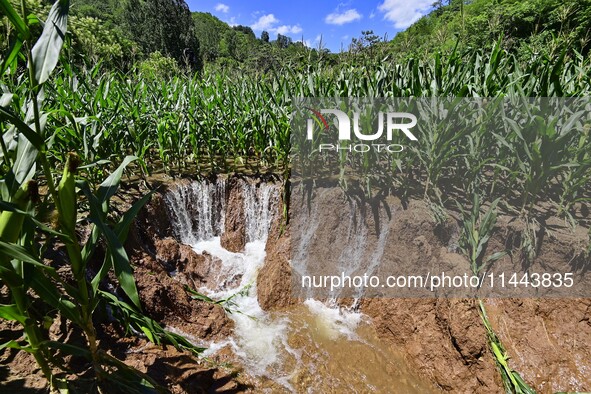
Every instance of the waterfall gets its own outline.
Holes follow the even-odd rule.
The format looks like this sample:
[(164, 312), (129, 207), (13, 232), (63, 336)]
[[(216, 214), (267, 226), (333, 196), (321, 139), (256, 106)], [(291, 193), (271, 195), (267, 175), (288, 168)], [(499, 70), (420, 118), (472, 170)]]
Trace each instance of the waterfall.
[[(197, 181), (181, 184), (171, 190), (164, 196), (175, 239), (192, 247), (195, 252), (210, 254), (214, 273), (210, 271), (207, 285), (196, 290), (217, 301), (231, 300), (224, 305), (232, 311), (228, 315), (234, 322), (233, 335), (218, 342), (204, 344), (208, 349), (203, 356), (210, 357), (221, 349), (229, 347), (240, 360), (250, 375), (264, 377), (261, 381), (267, 386), (260, 392), (307, 392), (348, 391), (353, 387), (355, 392), (386, 392), (386, 388), (401, 387), (404, 392), (412, 392), (413, 382), (408, 383), (406, 377), (390, 373), (398, 367), (392, 363), (394, 358), (376, 345), (372, 336), (358, 336), (358, 329), (365, 317), (356, 310), (357, 301), (349, 308), (343, 308), (338, 299), (339, 295), (320, 301), (309, 298), (302, 304), (288, 311), (266, 312), (259, 306), (257, 295), (257, 275), (265, 261), (267, 240), (271, 226), (278, 213), (280, 190), (278, 185), (246, 179), (227, 180), (219, 178), (214, 181)], [(369, 258), (366, 244), (370, 233), (361, 220), (351, 220), (343, 223), (343, 232), (339, 234), (348, 246), (337, 251), (336, 256), (341, 263), (349, 262), (347, 272), (353, 273), (365, 266), (361, 262)], [(305, 272), (308, 263), (305, 258), (308, 246), (314, 243), (319, 231), (324, 223), (319, 218), (330, 213), (334, 201), (329, 193), (319, 195), (331, 202), (323, 208), (313, 203), (311, 216), (304, 218), (298, 243), (293, 245), (297, 261), (304, 265), (292, 267), (295, 272)], [(221, 239), (224, 234), (224, 223), (230, 209), (242, 209), (246, 244), (242, 252), (234, 253), (222, 247)], [(387, 244), (388, 231), (381, 231), (377, 247), (371, 254), (369, 269), (372, 273)], [(227, 206), (231, 193), (240, 192), (243, 203), (241, 207)], [(355, 202), (348, 207), (352, 213), (360, 210)], [(326, 368), (330, 365), (338, 365), (344, 369)]]
[(227, 183), (224, 178), (218, 177), (216, 182), (198, 181), (181, 184), (175, 189), (165, 194), (168, 212), (172, 222), (174, 234), (180, 242), (191, 245), (201, 240), (209, 239), (222, 234), (224, 230), (226, 207)]
[(265, 260), (265, 249), (270, 227), (276, 215), (280, 196), (279, 187), (275, 184), (242, 179), (237, 180), (242, 195), (246, 243), (244, 251), (239, 253), (230, 252), (221, 246), (221, 238), (228, 209), (237, 209), (227, 205), (227, 199), (230, 194), (229, 184), (225, 179), (219, 178), (214, 182), (200, 181), (180, 185), (167, 193), (165, 197), (175, 236), (182, 242), (188, 244), (198, 253), (208, 253), (221, 262), (221, 266), (215, 276), (215, 284), (196, 289), (216, 300), (232, 300), (231, 307), (236, 312), (229, 315), (235, 324), (235, 336), (220, 344), (212, 344), (210, 348), (212, 352), (224, 346), (231, 346), (235, 354), (239, 355), (251, 368), (252, 373), (261, 375), (266, 373), (267, 367), (278, 362), (286, 325), (284, 320), (273, 320), (264, 312), (258, 303), (256, 285), (257, 275)]
[[(344, 200), (334, 188), (324, 188), (318, 187), (308, 198), (300, 191), (293, 193), (290, 218), (292, 247), (293, 254), (290, 262), (292, 270), (297, 278), (307, 275), (314, 275), (318, 277), (326, 275), (342, 275), (346, 276), (373, 275), (377, 273), (387, 246), (390, 233), (390, 222), (384, 213), (375, 214), (367, 203), (354, 199)], [(354, 310), (358, 307), (358, 299), (367, 296), (365, 287), (352, 288), (346, 287), (330, 289), (325, 286), (299, 287), (296, 284), (294, 289), (300, 298), (312, 298), (325, 300), (329, 306), (338, 307), (343, 299), (354, 299), (349, 309)]]
[[(225, 178), (219, 177), (214, 182), (200, 181), (180, 184), (164, 196), (175, 236), (180, 242), (191, 245), (223, 235), (227, 206), (227, 198), (229, 194), (228, 183)], [(278, 186), (271, 183), (257, 183), (246, 180), (240, 180), (240, 187), (244, 202), (243, 206), (245, 219), (246, 242), (266, 241), (269, 229), (275, 214), (280, 195)]]
[(258, 188), (249, 183), (243, 183), (243, 192), (244, 208), (246, 224), (246, 242), (261, 241), (266, 241), (269, 229), (276, 212), (277, 204), (279, 200), (279, 192), (276, 185), (266, 183), (260, 184)]

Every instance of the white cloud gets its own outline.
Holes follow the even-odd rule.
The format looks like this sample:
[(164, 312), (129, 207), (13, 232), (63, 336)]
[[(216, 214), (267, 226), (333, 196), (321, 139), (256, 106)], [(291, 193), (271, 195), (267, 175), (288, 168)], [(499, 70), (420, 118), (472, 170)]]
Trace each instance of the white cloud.
[(259, 19), (250, 27), (254, 30), (268, 30), (272, 29), (275, 24), (279, 22), (279, 20), (272, 14), (269, 14), (259, 17)]
[(300, 34), (303, 30), (299, 24), (295, 25), (284, 25), (276, 26), (281, 21), (275, 17), (274, 14), (267, 14), (259, 17), (257, 21), (250, 27), (256, 31), (261, 31), (265, 30), (271, 33), (275, 33), (284, 35), (289, 34)]
[(376, 15), (375, 12), (372, 11), (369, 16), (369, 19), (373, 19), (375, 16)]
[(403, 29), (409, 26), (418, 20), (422, 16), (428, 13), (432, 6), (433, 2), (432, 0), (416, 0), (412, 1), (404, 0), (384, 0), (384, 2), (378, 6), (378, 10), (384, 14), (384, 19), (385, 19), (394, 23), (394, 27), (398, 29)]
[(303, 29), (298, 25), (291, 26), (287, 25), (283, 25), (276, 28), (271, 28), (270, 30), (278, 33), (283, 35), (288, 34), (296, 34), (301, 33)]
[(228, 13), (230, 9), (231, 8), (227, 5), (222, 3), (218, 3), (215, 7), (215, 10), (224, 13)]
[(360, 19), (362, 18), (362, 15), (358, 13), (356, 9), (350, 9), (343, 12), (336, 11), (330, 14), (325, 17), (325, 21), (327, 24), (340, 25), (346, 24)]

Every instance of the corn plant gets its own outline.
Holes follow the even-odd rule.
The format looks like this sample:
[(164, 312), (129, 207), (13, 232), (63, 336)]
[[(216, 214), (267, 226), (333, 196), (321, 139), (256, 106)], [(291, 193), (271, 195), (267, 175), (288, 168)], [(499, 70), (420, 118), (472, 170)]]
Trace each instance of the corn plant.
[(483, 302), (479, 299), (479, 308), (482, 320), (487, 332), (490, 346), (498, 368), (500, 370), (506, 393), (511, 394), (536, 394), (536, 391), (531, 388), (515, 370), (511, 369), (507, 362), (509, 357), (500, 340), (493, 329), (488, 318)]
[(569, 212), (575, 203), (589, 201), (589, 197), (584, 196), (584, 191), (591, 176), (591, 137), (590, 132), (591, 124), (587, 123), (583, 129), (583, 132), (579, 137), (578, 143), (572, 145), (575, 149), (573, 156), (573, 160), (574, 166), (568, 166), (561, 182), (563, 188), (558, 205), (559, 206), (558, 215), (565, 214), (570, 216)]
[(484, 215), (480, 214), (482, 208), (479, 195), (476, 192), (473, 196), (473, 203), (470, 211), (465, 210), (461, 204), (457, 203), (459, 209), (462, 214), (462, 225), (463, 227), (460, 239), (460, 246), (463, 251), (469, 258), (471, 271), (476, 275), (488, 264), (490, 264), (506, 255), (506, 251), (500, 251), (486, 257), (486, 248), (493, 233), (497, 218), (497, 206), (500, 199), (494, 200), (488, 208)]
[[(561, 67), (550, 67), (548, 60), (534, 58), (524, 66), (497, 45), (490, 54), (474, 51), (463, 54), (455, 52), (447, 59), (437, 55), (433, 62), (412, 60), (402, 65), (368, 64), (363, 67), (341, 66), (330, 68), (312, 68), (305, 74), (288, 70), (256, 77), (231, 75), (225, 72), (208, 72), (202, 77), (177, 76), (165, 81), (149, 79), (134, 73), (123, 74), (98, 67), (85, 71), (62, 68), (55, 77), (55, 86), (45, 90), (46, 102), (57, 110), (49, 113), (47, 121), (55, 126), (54, 149), (50, 153), (49, 160), (63, 160), (59, 152), (76, 151), (86, 162), (96, 159), (122, 160), (128, 154), (136, 155), (145, 175), (165, 159), (168, 170), (182, 170), (187, 165), (194, 165), (202, 172), (247, 171), (264, 171), (283, 172), (290, 165), (289, 118), (292, 97), (326, 96), (393, 97), (424, 96), (463, 97), (467, 96), (512, 97), (544, 94), (569, 96), (589, 93), (589, 61), (582, 58), (565, 61)], [(530, 120), (532, 134), (496, 134), (465, 130), (442, 124), (425, 129), (416, 153), (399, 159), (393, 170), (407, 179), (394, 179), (413, 188), (409, 180), (438, 195), (460, 174), (470, 174), (462, 178), (464, 190), (480, 185), (496, 193), (495, 197), (508, 197), (508, 190), (495, 187), (506, 182), (514, 190), (525, 185), (528, 189), (525, 211), (547, 192), (544, 185), (571, 176), (554, 201), (558, 206), (573, 207), (570, 202), (579, 201), (589, 178), (588, 172), (571, 166), (588, 147), (588, 142), (578, 147), (574, 132), (564, 137), (559, 132), (542, 137), (534, 134), (535, 124)], [(565, 147), (556, 157), (563, 157), (566, 162), (551, 164), (542, 174), (531, 144), (539, 145), (538, 149), (545, 150), (557, 142)], [(7, 82), (8, 89), (18, 91), (23, 83)], [(67, 117), (68, 112), (80, 114), (76, 119)], [(425, 110), (430, 119), (438, 114)], [(491, 182), (486, 172), (495, 173)]]
[[(66, 353), (85, 356), (91, 362), (99, 383), (108, 380), (135, 392), (147, 389), (158, 389), (158, 385), (148, 377), (130, 368), (98, 348), (96, 331), (93, 321), (94, 311), (101, 302), (107, 302), (133, 318), (127, 325), (143, 331), (150, 340), (157, 342), (164, 340), (197, 353), (201, 351), (179, 336), (167, 332), (150, 319), (142, 315), (140, 302), (128, 257), (123, 246), (129, 227), (138, 211), (150, 199), (150, 193), (138, 201), (114, 224), (108, 221), (109, 201), (116, 192), (125, 168), (137, 158), (129, 155), (96, 189), (78, 174), (81, 160), (77, 153), (61, 153), (55, 146), (57, 132), (66, 132), (72, 139), (80, 134), (80, 125), (84, 123), (70, 112), (59, 110), (70, 120), (50, 135), (48, 123), (48, 113), (44, 111), (45, 91), (50, 85), (50, 75), (57, 65), (66, 32), (69, 2), (65, 0), (54, 2), (41, 35), (35, 42), (28, 24), (30, 20), (25, 1), (21, 1), (21, 17), (7, 0), (0, 0), (0, 6), (17, 32), (17, 40), (7, 58), (16, 60), (22, 53), (28, 60), (28, 87), (19, 89), (25, 100), (15, 107), (12, 102), (14, 95), (5, 88), (0, 103), (0, 118), (2, 122), (2, 167), (7, 169), (0, 185), (2, 200), (0, 219), (0, 278), (10, 291), (12, 304), (0, 306), (0, 317), (18, 322), (23, 326), (24, 341), (12, 341), (2, 344), (1, 348), (11, 347), (32, 353), (46, 378), (50, 389), (66, 389), (67, 382), (53, 374), (53, 354), (56, 349)], [(78, 326), (86, 337), (88, 349), (78, 348), (69, 344), (48, 340), (44, 320), (56, 311)], [(56, 240), (63, 243), (72, 280), (67, 280), (57, 273), (55, 268), (42, 263), (43, 249)], [(129, 302), (116, 300), (100, 289), (100, 284), (112, 270)], [(101, 238), (107, 248), (102, 266), (91, 281), (87, 279), (87, 267)], [(83, 220), (92, 223), (92, 233), (84, 245), (80, 244), (76, 228), (82, 212), (79, 205), (82, 200), (88, 205), (89, 211)], [(32, 303), (37, 296), (46, 308), (40, 321), (31, 313)], [(39, 219), (43, 212), (53, 210), (57, 218), (52, 229)], [(38, 185), (42, 181), (49, 192), (43, 201), (39, 200)], [(56, 164), (64, 168), (59, 183), (55, 183), (53, 169)], [(39, 235), (45, 244), (39, 245)]]
[[(255, 77), (216, 71), (207, 72), (203, 77), (176, 76), (164, 81), (146, 78), (133, 72), (124, 74), (97, 66), (86, 71), (78, 71), (65, 67), (58, 72), (51, 87), (45, 88), (45, 101), (55, 110), (48, 113), (47, 121), (55, 131), (48, 161), (66, 160), (60, 152), (75, 151), (86, 162), (103, 159), (122, 160), (127, 155), (135, 155), (145, 175), (166, 164), (166, 171), (181, 171), (189, 165), (201, 172), (264, 171), (287, 173), (290, 165), (289, 119), (293, 97), (327, 96), (389, 97), (430, 96), (455, 97), (478, 96), (491, 98), (545, 95), (560, 96), (589, 94), (589, 60), (582, 57), (553, 59), (533, 58), (526, 64), (522, 64), (497, 44), (489, 54), (476, 51), (465, 53), (454, 52), (447, 58), (438, 55), (431, 61), (411, 60), (404, 64), (367, 64), (363, 67), (344, 65), (331, 68), (311, 67), (306, 74), (285, 70)], [(501, 125), (508, 133), (491, 133), (482, 128), (465, 129), (441, 122), (426, 127), (413, 154), (393, 158), (391, 167), (400, 195), (421, 189), (436, 200), (452, 186), (468, 191), (482, 187), (515, 205), (516, 210), (530, 211), (541, 197), (550, 199), (564, 211), (571, 209), (574, 203), (584, 201), (589, 179), (588, 166), (581, 159), (589, 149), (588, 137), (582, 144), (576, 131), (562, 135), (563, 124), (543, 135), (536, 131), (535, 117), (531, 117), (526, 131), (512, 132), (510, 124)], [(461, 102), (457, 109), (476, 119), (480, 114), (478, 108), (463, 107)], [(520, 203), (514, 202), (510, 191), (527, 188)], [(12, 80), (6, 81), (9, 89), (18, 93), (24, 83)], [(442, 120), (436, 112), (425, 107), (423, 111), (428, 118)], [(560, 189), (548, 196), (548, 184)], [(371, 167), (372, 158), (368, 156), (365, 168)], [(380, 184), (375, 173), (370, 183)], [(345, 164), (345, 154), (338, 158)], [(75, 119), (66, 115), (77, 113)]]
[[(462, 250), (469, 258), (472, 275), (478, 275), (487, 264), (491, 264), (506, 255), (506, 251), (495, 252), (484, 259), (487, 245), (493, 233), (496, 222), (496, 212), (499, 199), (495, 200), (488, 208), (485, 214), (481, 214), (481, 204), (478, 194), (474, 194), (473, 204), (470, 212), (465, 211), (459, 203), (458, 207), (462, 213), (462, 221), (463, 229), (460, 239), (460, 246)], [(479, 312), (487, 333), (489, 344), (502, 378), (507, 394), (535, 394), (534, 390), (522, 379), (518, 372), (510, 368), (507, 362), (509, 358), (500, 340), (493, 329), (485, 309), (483, 301), (479, 298)]]
[[(68, 6), (68, 2), (56, 2), (52, 8), (45, 28), (40, 38), (34, 46), (30, 46), (31, 32), (27, 23), (25, 1), (21, 2), (21, 11), (25, 18), (21, 18), (8, 1), (0, 2), (2, 9), (17, 32), (18, 37), (6, 59), (16, 60), (22, 49), (26, 53), (29, 63), (29, 84), (30, 92), (27, 96), (25, 119), (21, 120), (6, 108), (11, 104), (12, 94), (4, 91), (0, 113), (1, 120), (12, 123), (12, 128), (7, 131), (20, 136), (15, 148), (16, 152), (11, 161), (7, 147), (3, 145), (4, 162), (9, 169), (2, 184), (2, 200), (12, 204), (1, 215), (0, 232), (3, 249), (1, 259), (1, 278), (10, 290), (13, 304), (3, 306), (3, 317), (22, 323), (28, 344), (23, 346), (13, 341), (3, 345), (22, 349), (32, 353), (52, 388), (57, 386), (47, 360), (47, 349), (42, 345), (43, 339), (41, 328), (29, 313), (30, 299), (26, 292), (34, 279), (43, 281), (43, 270), (49, 270), (55, 279), (55, 272), (41, 264), (39, 258), (29, 252), (26, 247), (32, 244), (31, 238), (33, 234), (29, 226), (23, 230), (26, 218), (32, 210), (31, 200), (35, 198), (36, 183), (33, 179), (39, 157), (44, 157), (40, 152), (45, 151), (44, 130), (44, 118), (40, 111), (39, 101), (42, 84), (48, 79), (49, 74), (57, 63), (56, 50), (59, 54), (63, 38), (59, 33), (65, 32)], [(41, 159), (40, 163), (48, 176), (47, 183), (56, 202), (57, 194), (48, 161)], [(37, 266), (37, 270), (30, 269), (27, 265)], [(3, 61), (3, 73), (7, 64)], [(64, 308), (67, 314), (72, 311)]]
[[(509, 172), (510, 178), (522, 180), (525, 191), (522, 195), (521, 212), (524, 214), (531, 211), (544, 190), (557, 175), (567, 168), (572, 167), (579, 167), (579, 163), (574, 160), (579, 158), (571, 153), (572, 135), (577, 131), (573, 126), (582, 116), (583, 112), (577, 112), (568, 117), (563, 127), (559, 128), (557, 124), (559, 116), (547, 123), (546, 119), (534, 113), (528, 116), (525, 124), (519, 124), (513, 119), (505, 119), (512, 131), (512, 135), (502, 142), (504, 146), (510, 147), (517, 161), (515, 168)], [(501, 138), (498, 134), (497, 138)]]

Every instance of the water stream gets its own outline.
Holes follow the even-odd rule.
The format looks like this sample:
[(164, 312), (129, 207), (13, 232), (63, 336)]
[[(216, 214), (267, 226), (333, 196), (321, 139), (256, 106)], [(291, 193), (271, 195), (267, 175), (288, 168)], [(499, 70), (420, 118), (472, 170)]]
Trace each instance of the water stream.
[(338, 307), (336, 300), (322, 302), (312, 299), (287, 311), (268, 313), (261, 308), (257, 300), (256, 277), (265, 260), (265, 247), (270, 226), (276, 212), (280, 194), (279, 187), (272, 183), (241, 182), (247, 244), (243, 253), (233, 253), (221, 247), (221, 237), (224, 231), (228, 185), (222, 177), (215, 182), (196, 182), (180, 185), (165, 196), (175, 235), (182, 242), (191, 246), (198, 253), (206, 252), (222, 261), (213, 285), (198, 290), (216, 300), (231, 299), (229, 306), (234, 312), (229, 315), (235, 324), (233, 336), (221, 342), (207, 344), (209, 356), (225, 347), (230, 347), (249, 373), (260, 380), (260, 389), (265, 392), (321, 393), (335, 392), (376, 393), (396, 392), (409, 393), (431, 391), (430, 386), (413, 377), (400, 355), (392, 351), (390, 347), (379, 341), (372, 327), (364, 316), (353, 308)]

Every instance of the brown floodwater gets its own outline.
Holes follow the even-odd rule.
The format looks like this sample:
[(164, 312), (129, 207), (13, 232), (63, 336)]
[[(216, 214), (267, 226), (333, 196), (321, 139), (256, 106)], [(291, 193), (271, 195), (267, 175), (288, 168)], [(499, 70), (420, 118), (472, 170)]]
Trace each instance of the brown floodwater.
[(286, 312), (270, 314), (269, 318), (275, 321), (280, 320), (287, 323), (279, 347), (276, 361), (267, 367), (264, 372), (254, 378), (257, 392), (276, 393), (434, 393), (438, 392), (432, 385), (413, 374), (400, 353), (377, 337), (375, 330), (363, 315), (356, 313), (339, 311), (335, 308), (329, 308), (317, 301), (309, 301), (304, 305), (299, 305)]

